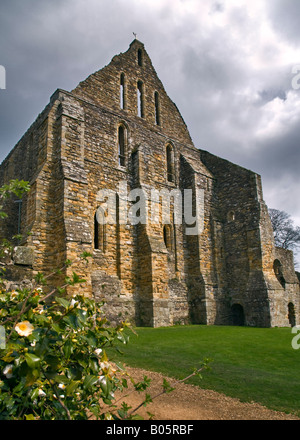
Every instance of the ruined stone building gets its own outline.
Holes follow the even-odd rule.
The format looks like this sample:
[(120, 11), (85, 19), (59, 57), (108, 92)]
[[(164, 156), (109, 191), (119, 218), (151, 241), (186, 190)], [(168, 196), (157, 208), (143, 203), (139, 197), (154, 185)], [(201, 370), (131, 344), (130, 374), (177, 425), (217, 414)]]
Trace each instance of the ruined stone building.
[[(91, 75), (70, 92), (59, 89), (52, 95), (48, 104), (1, 165), (0, 184), (15, 178), (29, 181), (32, 189), (23, 199), (22, 206), (13, 200), (6, 207), (9, 217), (1, 223), (2, 235), (8, 238), (20, 231), (24, 238), (13, 254), (14, 266), (9, 272), (12, 280), (22, 273), (46, 272), (63, 265), (68, 258), (74, 262), (72, 267), (65, 269), (65, 275), (74, 271), (85, 278), (81, 291), (100, 300), (104, 298), (106, 311), (111, 323), (125, 318), (140, 326), (164, 326), (179, 323), (269, 326), (287, 326), (299, 323), (299, 282), (294, 270), (292, 251), (275, 248), (272, 228), (266, 204), (263, 199), (261, 179), (257, 174), (195, 147), (185, 123), (176, 106), (168, 96), (142, 43), (134, 39), (127, 51), (114, 57), (109, 65)], [(142, 189), (147, 193), (152, 190), (183, 193), (187, 189), (200, 194), (202, 227), (197, 234), (188, 234), (185, 220), (175, 222), (174, 201), (171, 197), (169, 223), (162, 219), (162, 196), (156, 202), (159, 221), (130, 222), (118, 208), (127, 204), (129, 210), (137, 203), (119, 191), (121, 181), (128, 194), (135, 189)], [(98, 196), (102, 189), (115, 194), (116, 222), (108, 221), (105, 200)], [(88, 263), (77, 260), (83, 251), (91, 253)], [(193, 212), (197, 212), (198, 198), (193, 196)], [(149, 201), (145, 199), (145, 206), (149, 210)]]

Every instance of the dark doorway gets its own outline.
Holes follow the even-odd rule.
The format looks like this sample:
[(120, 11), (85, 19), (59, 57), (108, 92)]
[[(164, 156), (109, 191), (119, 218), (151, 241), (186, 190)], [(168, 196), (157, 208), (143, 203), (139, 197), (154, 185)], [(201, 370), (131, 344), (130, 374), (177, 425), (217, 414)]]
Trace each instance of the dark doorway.
[(245, 324), (245, 320), (244, 311), (243, 307), (239, 304), (235, 304), (231, 306), (232, 322), (235, 327), (236, 326), (244, 326)]
[(293, 303), (289, 303), (288, 306), (288, 315), (289, 323), (293, 328), (296, 324), (296, 319), (295, 308)]

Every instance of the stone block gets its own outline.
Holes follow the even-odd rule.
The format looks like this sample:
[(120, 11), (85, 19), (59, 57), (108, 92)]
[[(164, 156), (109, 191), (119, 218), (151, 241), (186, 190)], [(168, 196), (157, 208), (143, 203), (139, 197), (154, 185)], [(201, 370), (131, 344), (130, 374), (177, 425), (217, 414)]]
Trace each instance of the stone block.
[(16, 246), (14, 250), (13, 257), (14, 263), (18, 265), (28, 266), (32, 266), (34, 263), (34, 249), (30, 247), (24, 246)]

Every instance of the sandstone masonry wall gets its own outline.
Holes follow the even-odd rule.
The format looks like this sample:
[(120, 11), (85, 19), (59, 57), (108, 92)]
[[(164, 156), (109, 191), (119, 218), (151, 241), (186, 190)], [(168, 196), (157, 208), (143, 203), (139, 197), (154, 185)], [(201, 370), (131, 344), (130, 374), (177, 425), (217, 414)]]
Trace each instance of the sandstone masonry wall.
[[(113, 324), (126, 318), (138, 325), (160, 326), (178, 323), (217, 324), (243, 324), (259, 326), (288, 325), (299, 320), (299, 282), (294, 272), (292, 254), (275, 248), (271, 225), (264, 199), (259, 175), (194, 147), (185, 123), (176, 106), (167, 95), (141, 42), (134, 39), (127, 52), (114, 57), (109, 65), (91, 75), (71, 92), (58, 89), (52, 96), (47, 106), (0, 167), (1, 184), (13, 178), (29, 180), (32, 188), (22, 203), (21, 228), (24, 238), (15, 254), (15, 269), (23, 267), (27, 274), (62, 267), (68, 258), (74, 263), (51, 281), (55, 286), (74, 271), (86, 280), (79, 289), (87, 295), (105, 301), (105, 312)], [(191, 214), (198, 212), (201, 219), (201, 233), (188, 235), (191, 224), (187, 224), (183, 209), (178, 224), (175, 200), (171, 196), (169, 225), (164, 223), (162, 215), (164, 199), (160, 196), (154, 204), (149, 198), (153, 190), (161, 194), (182, 195), (185, 202), (185, 190), (193, 190)], [(0, 225), (2, 237), (9, 237), (17, 232), (17, 204), (13, 200), (7, 204), (8, 219)], [(135, 209), (138, 201), (141, 211), (148, 212), (148, 221), (144, 224), (123, 221), (124, 215)], [(113, 194), (117, 209), (114, 223), (107, 213), (103, 191)], [(144, 202), (128, 196), (138, 189), (147, 196)], [(83, 251), (93, 254), (88, 263), (79, 259)], [(98, 224), (98, 212), (107, 220), (105, 225)], [(68, 294), (74, 294), (77, 288), (68, 288)], [(155, 211), (158, 222), (150, 220)]]

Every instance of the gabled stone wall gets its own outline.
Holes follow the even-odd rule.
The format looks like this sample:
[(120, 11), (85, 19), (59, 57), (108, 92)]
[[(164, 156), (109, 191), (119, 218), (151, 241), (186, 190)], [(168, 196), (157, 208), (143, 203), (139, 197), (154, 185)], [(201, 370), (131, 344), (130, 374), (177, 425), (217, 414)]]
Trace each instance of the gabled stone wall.
[[(51, 281), (56, 284), (74, 271), (87, 280), (79, 289), (86, 294), (105, 301), (105, 311), (112, 323), (127, 318), (138, 325), (161, 326), (179, 323), (224, 324), (242, 324), (260, 326), (291, 325), (291, 303), (294, 307), (296, 322), (299, 317), (299, 284), (294, 272), (291, 254), (275, 249), (271, 224), (263, 198), (260, 178), (257, 174), (194, 147), (185, 123), (177, 108), (168, 96), (154, 69), (143, 44), (135, 39), (126, 53), (114, 57), (109, 65), (91, 75), (71, 92), (58, 89), (52, 96), (48, 105), (0, 167), (1, 183), (13, 178), (30, 180), (31, 192), (24, 198), (21, 214), (21, 232), (25, 235), (21, 245), (32, 250), (34, 257), (27, 266), (29, 272), (48, 271), (62, 266), (67, 259), (73, 260), (73, 265)], [(147, 199), (145, 207), (151, 215), (153, 207), (158, 208), (158, 222), (148, 221), (144, 224), (123, 223), (121, 207), (133, 210), (136, 200), (128, 200), (128, 194), (137, 188), (149, 196), (152, 190), (184, 195), (186, 190), (193, 190), (192, 211), (201, 217), (201, 232), (190, 236), (187, 231), (193, 226), (185, 223), (174, 224), (175, 208), (171, 201), (170, 225), (165, 226), (162, 217), (163, 198), (153, 204)], [(119, 196), (115, 198), (118, 208), (115, 222), (100, 226), (95, 220), (98, 207), (104, 207), (100, 192), (108, 190)], [(7, 205), (8, 221), (2, 223), (2, 236), (9, 237), (16, 231), (16, 205), (13, 201)], [(275, 259), (280, 259), (286, 281), (284, 288), (273, 270)], [(79, 260), (83, 251), (93, 254), (88, 263)], [(68, 294), (76, 293), (77, 287), (68, 289)], [(20, 266), (20, 260), (14, 260), (15, 267)]]

